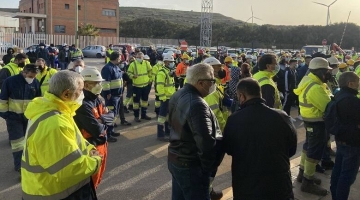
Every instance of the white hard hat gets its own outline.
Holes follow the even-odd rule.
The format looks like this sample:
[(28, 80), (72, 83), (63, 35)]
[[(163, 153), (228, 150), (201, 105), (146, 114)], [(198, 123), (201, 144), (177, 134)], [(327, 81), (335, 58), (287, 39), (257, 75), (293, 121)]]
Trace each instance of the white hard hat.
[(188, 48), (187, 53), (192, 53), (192, 51), (193, 50), (189, 49)]
[(233, 53), (233, 54), (230, 55), (230, 57), (235, 58), (239, 57), (237, 55)]
[(332, 56), (331, 57), (327, 59), (331, 66), (332, 65), (336, 65), (340, 64), (338, 59), (336, 57)]
[(62, 46), (69, 46), (65, 43), (64, 42)]
[(212, 66), (215, 65), (221, 65), (221, 62), (217, 59), (213, 57), (208, 57), (210, 58), (206, 58), (203, 62), (204, 64), (208, 64)]
[(181, 54), (181, 52), (182, 51), (178, 50), (177, 49), (176, 54)]
[(252, 59), (252, 55), (246, 55), (246, 57), (244, 58), (248, 59)]
[(163, 61), (167, 61), (174, 62), (175, 61), (173, 56), (171, 55), (173, 54), (167, 54), (165, 55), (164, 56)]
[(83, 76), (85, 82), (86, 81), (93, 81), (98, 82), (105, 81), (102, 77), (99, 71), (94, 67), (87, 67), (79, 73)]
[(144, 60), (150, 60), (150, 57), (148, 55), (144, 55)]
[(329, 63), (325, 58), (317, 57), (313, 59), (312, 59), (309, 64), (309, 69), (327, 69), (331, 70), (332, 68), (329, 67)]

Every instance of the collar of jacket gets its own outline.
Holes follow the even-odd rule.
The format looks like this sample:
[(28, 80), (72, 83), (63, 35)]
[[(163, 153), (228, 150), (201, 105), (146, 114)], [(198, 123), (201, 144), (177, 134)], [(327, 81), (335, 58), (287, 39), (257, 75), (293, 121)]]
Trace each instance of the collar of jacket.
[(271, 79), (271, 78), (275, 76), (276, 75), (272, 72), (268, 72), (270, 71), (262, 70), (264, 71), (260, 71), (257, 73), (262, 73), (263, 74), (267, 77)]
[(65, 113), (70, 114), (72, 117), (76, 115), (75, 111), (81, 106), (74, 101), (70, 101), (66, 102), (54, 95), (50, 93), (46, 92), (45, 93), (44, 97), (51, 105), (52, 108), (53, 106), (53, 110), (57, 110), (63, 113)]
[(359, 92), (358, 91), (348, 87), (345, 87), (341, 88), (339, 93), (336, 94), (346, 93), (350, 93), (356, 96), (356, 94), (357, 96)]
[(312, 73), (310, 72), (308, 75), (313, 81), (321, 85), (322, 85), (326, 84), (322, 82), (321, 79)]
[(186, 89), (192, 92), (196, 93), (201, 97), (202, 97), (200, 92), (192, 85), (188, 83), (187, 82), (184, 86), (184, 89)]
[(84, 95), (86, 100), (87, 99), (94, 100), (98, 98), (98, 95), (93, 94), (92, 92), (85, 89), (83, 89)]
[(251, 99), (247, 101), (241, 105), (240, 106), (241, 109), (243, 109), (250, 106), (255, 105), (261, 104), (265, 104), (265, 100), (261, 98), (254, 98), (252, 99)]

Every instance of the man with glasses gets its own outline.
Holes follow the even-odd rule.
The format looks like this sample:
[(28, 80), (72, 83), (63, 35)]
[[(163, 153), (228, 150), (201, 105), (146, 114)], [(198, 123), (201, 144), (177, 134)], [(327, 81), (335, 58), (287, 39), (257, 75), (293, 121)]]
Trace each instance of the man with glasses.
[(266, 102), (266, 105), (272, 108), (281, 109), (282, 107), (281, 98), (281, 94), (278, 89), (276, 84), (273, 80), (273, 77), (280, 71), (280, 67), (277, 63), (275, 54), (266, 54), (260, 58), (259, 63), (259, 70), (261, 70), (252, 77), (257, 80), (261, 86), (262, 98), (264, 98)]
[(216, 169), (217, 158), (216, 141), (222, 139), (222, 135), (219, 124), (216, 117), (204, 100), (203, 98), (214, 92), (216, 89), (214, 74), (214, 70), (209, 64), (197, 64), (187, 69), (186, 78), (187, 76), (187, 82), (182, 89), (175, 93), (171, 98), (169, 102), (169, 124), (171, 128), (170, 135), (170, 144), (168, 148), (168, 168), (172, 176), (172, 199), (210, 199), (210, 193), (209, 189), (211, 172)]

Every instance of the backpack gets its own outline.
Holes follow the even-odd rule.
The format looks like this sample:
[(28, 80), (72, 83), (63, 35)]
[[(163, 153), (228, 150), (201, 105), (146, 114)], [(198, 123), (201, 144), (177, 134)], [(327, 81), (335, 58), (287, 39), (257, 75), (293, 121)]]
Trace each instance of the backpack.
[(325, 111), (324, 116), (325, 128), (327, 132), (333, 135), (339, 135), (344, 129), (346, 125), (340, 121), (337, 111), (337, 103), (338, 103), (344, 99), (349, 97), (353, 97), (353, 95), (349, 94), (344, 94), (340, 96), (337, 99), (333, 98), (331, 100), (327, 105)]

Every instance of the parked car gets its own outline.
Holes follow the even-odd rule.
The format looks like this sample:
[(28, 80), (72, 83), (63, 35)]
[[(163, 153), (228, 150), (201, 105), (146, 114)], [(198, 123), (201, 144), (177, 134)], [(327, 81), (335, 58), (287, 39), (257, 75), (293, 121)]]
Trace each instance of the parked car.
[(84, 57), (93, 58), (101, 58), (105, 57), (106, 47), (101, 45), (89, 45), (82, 49), (82, 50)]

